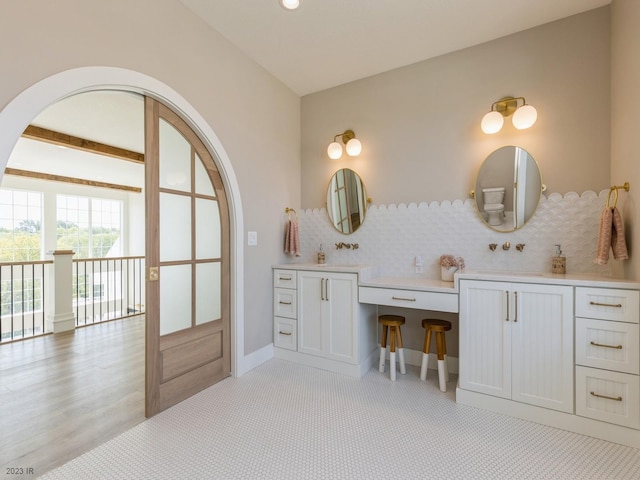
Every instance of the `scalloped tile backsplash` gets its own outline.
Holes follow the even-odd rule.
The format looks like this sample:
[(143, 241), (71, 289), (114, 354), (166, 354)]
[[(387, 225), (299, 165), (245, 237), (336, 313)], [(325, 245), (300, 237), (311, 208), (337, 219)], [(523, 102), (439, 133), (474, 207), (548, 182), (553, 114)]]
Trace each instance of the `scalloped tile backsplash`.
[[(608, 189), (599, 193), (588, 191), (581, 195), (571, 192), (565, 195), (555, 194), (542, 197), (537, 211), (527, 225), (517, 231), (509, 233), (497, 232), (489, 228), (479, 219), (474, 201), (470, 199), (404, 205), (370, 205), (364, 223), (353, 235), (345, 236), (335, 230), (329, 222), (325, 208), (300, 211), (298, 217), (300, 230), (301, 256), (293, 261), (314, 263), (321, 243), (325, 252), (327, 263), (380, 265), (382, 275), (403, 276), (414, 274), (414, 261), (417, 254), (423, 257), (425, 277), (438, 278), (440, 270), (438, 260), (443, 253), (464, 257), (467, 269), (480, 270), (499, 270), (523, 272), (550, 272), (556, 244), (561, 244), (563, 253), (567, 258), (567, 273), (611, 274), (611, 262), (605, 266), (595, 264), (600, 214), (606, 203)], [(336, 249), (335, 244), (340, 242), (360, 244), (358, 249)], [(512, 245), (507, 252), (500, 247), (507, 241)], [(515, 246), (520, 243), (526, 244), (522, 252), (517, 251)], [(491, 243), (499, 244), (495, 251), (488, 249)]]

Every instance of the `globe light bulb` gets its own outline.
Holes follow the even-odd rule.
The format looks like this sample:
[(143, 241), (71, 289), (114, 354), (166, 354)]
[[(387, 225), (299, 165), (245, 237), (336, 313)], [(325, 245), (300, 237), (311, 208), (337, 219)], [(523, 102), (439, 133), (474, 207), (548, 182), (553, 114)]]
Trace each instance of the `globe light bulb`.
[(346, 147), (346, 151), (349, 156), (356, 156), (360, 154), (362, 150), (362, 146), (361, 142), (357, 139), (356, 138), (352, 138), (347, 142)]
[(504, 123), (504, 119), (501, 113), (497, 111), (491, 111), (484, 116), (481, 122), (481, 128), (484, 133), (488, 134), (492, 134), (496, 133), (501, 130)]
[(523, 105), (516, 110), (513, 115), (512, 122), (515, 128), (520, 129), (520, 130), (529, 128), (534, 125), (537, 119), (537, 110), (533, 106), (529, 105)]
[(337, 142), (332, 142), (328, 147), (327, 151), (329, 158), (333, 159), (334, 160), (339, 159), (342, 155), (342, 146)]

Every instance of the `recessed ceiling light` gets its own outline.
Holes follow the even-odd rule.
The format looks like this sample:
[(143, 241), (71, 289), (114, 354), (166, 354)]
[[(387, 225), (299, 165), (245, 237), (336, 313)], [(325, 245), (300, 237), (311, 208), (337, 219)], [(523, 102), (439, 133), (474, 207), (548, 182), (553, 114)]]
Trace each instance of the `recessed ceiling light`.
[(294, 10), (298, 8), (300, 4), (300, 0), (279, 0), (280, 5), (284, 8), (288, 10)]

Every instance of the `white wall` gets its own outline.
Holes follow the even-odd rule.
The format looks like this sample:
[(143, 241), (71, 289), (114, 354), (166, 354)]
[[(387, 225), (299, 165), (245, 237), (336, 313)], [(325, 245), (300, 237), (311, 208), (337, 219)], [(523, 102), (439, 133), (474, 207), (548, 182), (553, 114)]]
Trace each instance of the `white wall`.
[[(360, 173), (375, 204), (383, 204), (466, 199), (482, 160), (491, 152), (501, 146), (512, 144), (524, 147), (538, 162), (549, 193), (599, 191), (609, 186), (609, 159), (610, 21), (607, 6), (480, 45), (303, 97), (302, 102), (302, 204), (305, 208), (323, 207), (328, 179), (335, 170), (348, 166)], [(494, 102), (507, 95), (524, 97), (538, 109), (538, 123), (529, 130), (517, 131), (508, 119), (502, 131), (494, 135), (484, 135), (480, 129), (480, 120)], [(345, 155), (338, 162), (327, 159), (326, 148), (333, 136), (347, 128), (352, 128), (363, 144), (363, 153), (355, 160)]]
[[(271, 265), (282, 261), (282, 232), (285, 206), (297, 206), (300, 201), (299, 133), (300, 129), (299, 97), (266, 72), (175, 0), (114, 0), (107, 2), (89, 2), (82, 0), (60, 0), (55, 2), (3, 2), (0, 20), (0, 79), (0, 111), (21, 92), (41, 80), (63, 71), (86, 66), (120, 67), (145, 74), (167, 85), (181, 95), (205, 120), (220, 140), (231, 161), (242, 199), (244, 227), (258, 232), (259, 244), (244, 251), (245, 325), (244, 351), (248, 354), (272, 343), (271, 293)], [(15, 142), (18, 138), (7, 138), (0, 131), (0, 142)]]
[(611, 180), (619, 186), (628, 180), (632, 188), (628, 194), (621, 194), (627, 237), (630, 249), (630, 261), (624, 263), (624, 275), (628, 278), (636, 280), (640, 279), (640, 256), (633, 253), (640, 252), (640, 238), (638, 224), (640, 220), (640, 152), (640, 123), (638, 119), (640, 107), (640, 2), (636, 0), (613, 0), (611, 7), (612, 22), (611, 75), (612, 80), (611, 91)]

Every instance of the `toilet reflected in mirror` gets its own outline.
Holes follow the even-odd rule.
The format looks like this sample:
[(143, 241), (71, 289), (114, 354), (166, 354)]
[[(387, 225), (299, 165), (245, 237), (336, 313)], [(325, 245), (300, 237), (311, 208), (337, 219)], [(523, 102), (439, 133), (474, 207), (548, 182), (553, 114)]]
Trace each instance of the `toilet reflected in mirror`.
[(487, 221), (491, 226), (498, 226), (503, 224), (505, 216), (504, 211), (504, 204), (503, 204), (505, 192), (505, 187), (493, 187), (489, 188), (483, 188), (482, 191), (484, 206), (484, 212), (486, 213)]

